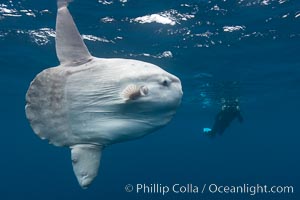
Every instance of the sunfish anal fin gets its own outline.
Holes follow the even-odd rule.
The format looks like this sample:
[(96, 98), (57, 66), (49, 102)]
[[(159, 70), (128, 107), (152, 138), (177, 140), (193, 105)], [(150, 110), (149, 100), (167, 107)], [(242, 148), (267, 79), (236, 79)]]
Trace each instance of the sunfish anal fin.
[(65, 66), (77, 66), (85, 63), (91, 60), (92, 58), (86, 46), (83, 41), (81, 36), (73, 20), (72, 16), (71, 16), (67, 7), (69, 0), (58, 0), (58, 7), (56, 23), (56, 36), (55, 40), (56, 44), (56, 50), (57, 56), (61, 64)]
[(71, 148), (71, 156), (73, 168), (73, 170), (75, 174), (79, 184), (83, 189), (86, 189), (91, 183), (97, 175), (103, 148), (102, 146), (89, 144), (80, 144), (69, 147)]

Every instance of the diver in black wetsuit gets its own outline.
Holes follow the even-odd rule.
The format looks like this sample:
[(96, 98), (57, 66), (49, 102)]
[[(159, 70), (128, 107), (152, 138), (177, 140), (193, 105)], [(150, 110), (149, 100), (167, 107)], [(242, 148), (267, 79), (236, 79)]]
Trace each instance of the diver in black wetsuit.
[(238, 119), (241, 124), (243, 122), (243, 118), (241, 115), (239, 104), (238, 100), (237, 99), (233, 101), (226, 101), (223, 103), (221, 111), (216, 115), (214, 124), (211, 130), (205, 131), (208, 134), (212, 136), (214, 136), (216, 133), (221, 134), (228, 128), (231, 122), (236, 118)]

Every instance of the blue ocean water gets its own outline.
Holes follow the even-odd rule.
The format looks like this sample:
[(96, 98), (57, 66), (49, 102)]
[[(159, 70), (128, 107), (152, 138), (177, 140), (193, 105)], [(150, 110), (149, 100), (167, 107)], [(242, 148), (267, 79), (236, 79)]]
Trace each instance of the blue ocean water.
[[(109, 58), (130, 58), (151, 62), (176, 75), (181, 79), (184, 93), (182, 103), (174, 119), (164, 128), (142, 139), (113, 145), (104, 151), (98, 176), (89, 189), (83, 190), (79, 187), (73, 172), (68, 148), (57, 148), (38, 138), (33, 132), (25, 116), (25, 94), (32, 79), (42, 70), (59, 64), (56, 56), (54, 39), (55, 35), (56, 1), (15, 0), (7, 1), (1, 0), (0, 5), (0, 80), (1, 98), (0, 102), (1, 120), (1, 166), (0, 199), (52, 199), (228, 199), (299, 199), (300, 175), (299, 119), (300, 103), (300, 1), (296, 0), (172, 0), (157, 1), (109, 0), (76, 0), (68, 7), (93, 56)], [(238, 98), (244, 121), (241, 125), (235, 120), (224, 133), (213, 138), (202, 133), (203, 128), (212, 126), (216, 114), (220, 111), (222, 100), (228, 98)], [(243, 185), (293, 186), (294, 194), (224, 194), (212, 193), (207, 190), (202, 194), (202, 186), (206, 184), (226, 185), (230, 186)], [(165, 194), (126, 192), (123, 188), (128, 184), (166, 185), (170, 187), (176, 183), (183, 185), (192, 184), (199, 187), (199, 193)]]

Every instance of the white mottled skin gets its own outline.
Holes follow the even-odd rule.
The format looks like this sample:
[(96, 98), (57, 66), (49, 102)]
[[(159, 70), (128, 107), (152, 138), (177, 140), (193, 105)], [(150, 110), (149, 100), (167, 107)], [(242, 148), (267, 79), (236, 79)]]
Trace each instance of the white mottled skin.
[[(82, 188), (86, 188), (97, 175), (98, 169), (103, 148), (114, 143), (135, 139), (146, 135), (165, 125), (170, 121), (181, 101), (182, 91), (180, 80), (157, 66), (146, 62), (128, 59), (102, 59), (91, 56), (81, 38), (79, 33), (67, 8), (67, 0), (58, 0), (59, 10), (58, 8), (56, 31), (57, 31), (56, 42), (57, 55), (60, 61), (61, 65), (57, 67), (47, 69), (37, 75), (31, 84), (26, 95), (26, 115), (35, 133), (42, 138), (57, 146), (67, 146), (71, 148), (73, 169), (78, 181)], [(146, 88), (147, 94), (139, 96), (134, 99), (124, 99), (123, 92), (130, 85)]]
[[(65, 90), (68, 101), (69, 115), (73, 135), (75, 142), (94, 143), (104, 145), (137, 138), (153, 131), (169, 122), (175, 113), (177, 106), (179, 105), (182, 93), (179, 79), (156, 66), (151, 64), (135, 60), (115, 59), (96, 59), (89, 64), (89, 69), (73, 74), (68, 78)], [(145, 96), (139, 98), (131, 102), (124, 99), (121, 94), (128, 84), (145, 85), (149, 89), (149, 93)], [(161, 85), (164, 80), (169, 82), (168, 86)]]

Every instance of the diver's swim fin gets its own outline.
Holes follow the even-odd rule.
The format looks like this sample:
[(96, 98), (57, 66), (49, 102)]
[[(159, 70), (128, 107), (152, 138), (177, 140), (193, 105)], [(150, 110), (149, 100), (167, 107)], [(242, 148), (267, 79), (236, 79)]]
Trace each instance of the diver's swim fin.
[(215, 130), (214, 130), (210, 128), (203, 128), (203, 133), (208, 136), (211, 137), (217, 136), (216, 135), (216, 134)]
[(213, 130), (210, 128), (203, 128), (203, 132), (205, 133), (209, 133)]

